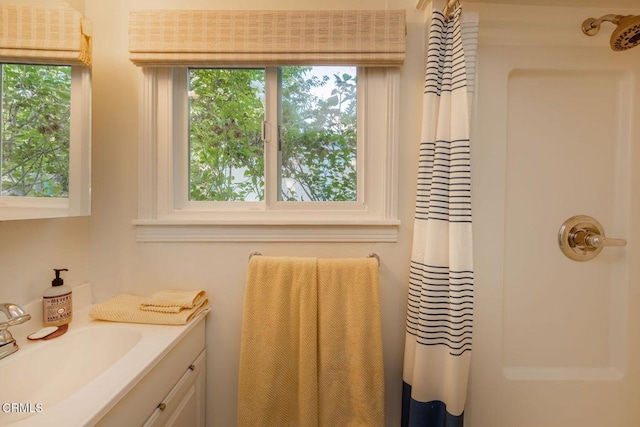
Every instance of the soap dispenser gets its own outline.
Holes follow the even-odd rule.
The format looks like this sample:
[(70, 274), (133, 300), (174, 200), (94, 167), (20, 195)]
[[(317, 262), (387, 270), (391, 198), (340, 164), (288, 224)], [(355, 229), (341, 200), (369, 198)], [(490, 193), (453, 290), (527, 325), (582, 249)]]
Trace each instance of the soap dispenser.
[(63, 280), (60, 276), (60, 271), (68, 271), (68, 269), (54, 269), (56, 278), (52, 280), (52, 286), (45, 291), (43, 295), (43, 322), (44, 326), (59, 326), (69, 324), (72, 319), (72, 291), (70, 287), (65, 285)]

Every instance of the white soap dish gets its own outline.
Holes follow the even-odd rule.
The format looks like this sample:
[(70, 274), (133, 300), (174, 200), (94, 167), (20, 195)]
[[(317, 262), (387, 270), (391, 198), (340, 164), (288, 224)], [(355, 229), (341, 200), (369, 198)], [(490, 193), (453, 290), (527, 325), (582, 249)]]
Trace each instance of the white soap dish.
[(55, 338), (65, 333), (68, 329), (68, 324), (64, 324), (66, 325), (45, 327), (31, 334), (27, 338), (30, 340), (46, 340)]

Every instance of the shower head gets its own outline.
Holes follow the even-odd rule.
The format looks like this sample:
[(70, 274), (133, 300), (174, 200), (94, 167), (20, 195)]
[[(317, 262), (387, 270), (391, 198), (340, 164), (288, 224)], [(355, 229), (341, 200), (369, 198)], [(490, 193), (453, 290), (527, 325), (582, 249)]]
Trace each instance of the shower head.
[(640, 16), (629, 15), (623, 17), (617, 25), (617, 27), (613, 32), (611, 38), (611, 46), (614, 51), (622, 51), (634, 47), (640, 44)]
[(610, 41), (611, 48), (615, 51), (622, 51), (636, 46), (640, 44), (640, 15), (616, 15), (610, 14), (597, 19), (593, 18), (589, 18), (584, 21), (582, 25), (582, 30), (585, 35), (592, 36), (598, 33), (601, 24), (606, 21), (614, 23), (617, 27), (613, 32)]

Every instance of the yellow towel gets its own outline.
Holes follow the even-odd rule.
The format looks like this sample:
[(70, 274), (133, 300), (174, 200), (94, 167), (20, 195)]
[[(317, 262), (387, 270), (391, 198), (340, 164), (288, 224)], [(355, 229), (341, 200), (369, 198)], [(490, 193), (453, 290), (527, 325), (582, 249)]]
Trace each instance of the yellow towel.
[(370, 258), (318, 260), (318, 315), (319, 343), (318, 347), (319, 369), (319, 426), (384, 426), (384, 376), (377, 260)]
[(140, 304), (147, 297), (134, 295), (123, 294), (114, 298), (95, 305), (90, 310), (89, 315), (96, 319), (116, 322), (135, 323), (170, 325), (182, 325), (187, 323), (196, 316), (209, 308), (209, 303), (207, 298), (201, 299), (199, 304), (190, 309), (186, 309), (178, 313), (164, 313), (140, 310)]
[(177, 313), (186, 309), (190, 309), (201, 304), (202, 300), (206, 298), (206, 293), (202, 290), (162, 290), (152, 294), (151, 296), (142, 300), (140, 306), (140, 310), (173, 313)]
[(377, 261), (373, 259), (320, 260), (305, 258), (273, 258), (258, 256), (251, 259), (249, 266), (243, 320), (239, 374), (238, 427), (279, 426), (320, 427), (348, 426), (384, 427), (384, 382)]
[(261, 256), (255, 256), (250, 259), (245, 295), (240, 355), (239, 378), (238, 427), (304, 426), (318, 426), (317, 391), (317, 291), (316, 260), (312, 258), (276, 258)]

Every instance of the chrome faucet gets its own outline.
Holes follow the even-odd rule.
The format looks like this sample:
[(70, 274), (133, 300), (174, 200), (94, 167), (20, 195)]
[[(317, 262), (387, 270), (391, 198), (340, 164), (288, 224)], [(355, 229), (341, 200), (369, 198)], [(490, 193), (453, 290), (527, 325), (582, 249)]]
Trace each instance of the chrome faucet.
[(0, 359), (1, 359), (17, 351), (19, 348), (15, 340), (8, 329), (9, 327), (23, 323), (31, 319), (31, 316), (25, 312), (22, 308), (15, 304), (11, 303), (0, 303), (0, 312), (4, 313), (7, 319), (6, 321), (2, 322), (0, 320)]

